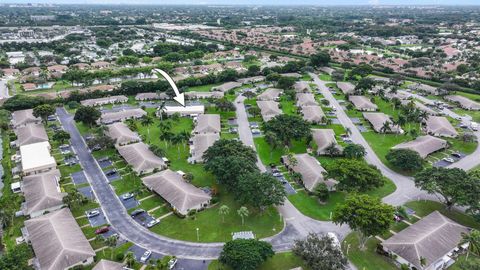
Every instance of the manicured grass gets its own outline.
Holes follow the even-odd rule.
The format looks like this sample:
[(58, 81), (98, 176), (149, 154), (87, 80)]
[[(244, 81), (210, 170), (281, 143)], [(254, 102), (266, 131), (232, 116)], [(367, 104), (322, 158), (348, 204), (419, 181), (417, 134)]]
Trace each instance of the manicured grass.
[(122, 175), (122, 179), (112, 182), (111, 184), (114, 188), (116, 194), (119, 195), (129, 192), (135, 192), (142, 187), (142, 183), (141, 178), (132, 173), (127, 175)]
[[(330, 215), (333, 211), (337, 205), (343, 203), (343, 202), (348, 194), (344, 192), (335, 192), (331, 193), (330, 197), (325, 204), (321, 204), (313, 195), (309, 195), (306, 191), (300, 191), (293, 195), (288, 196), (288, 198), (292, 203), (301, 213), (314, 219), (321, 220), (330, 220)], [(396, 187), (393, 182), (386, 178), (386, 184), (382, 187), (365, 193), (371, 196), (382, 198), (395, 191)], [(321, 163), (326, 167), (328, 167), (328, 164)]]
[(330, 215), (333, 211), (336, 206), (344, 201), (345, 197), (345, 193), (339, 192), (333, 192), (328, 200), (325, 204), (321, 204), (316, 197), (308, 195), (306, 191), (301, 191), (287, 197), (297, 209), (303, 214), (312, 218), (319, 220), (330, 220)]
[(282, 96), (280, 100), (280, 102), (281, 108), (284, 114), (291, 115), (298, 115), (297, 108), (294, 100), (289, 100), (284, 96)]
[[(450, 270), (463, 270), (466, 268), (460, 268), (459, 264), (467, 259), (466, 254), (463, 254), (457, 258), (455, 263), (448, 268)], [(480, 260), (480, 257), (479, 257), (475, 255), (470, 252), (468, 259), (469, 261), (472, 260)]]
[(154, 218), (158, 218), (170, 212), (172, 210), (166, 205), (159, 208), (155, 210), (150, 213)]
[(476, 222), (474, 218), (458, 211), (454, 210), (447, 210), (444, 205), (438, 202), (430, 201), (412, 201), (405, 204), (405, 206), (410, 208), (416, 211), (416, 215), (423, 217), (429, 214), (434, 211), (438, 211), (447, 217), (465, 226), (473, 228), (480, 230), (480, 223)]
[[(306, 267), (302, 259), (295, 255), (291, 252), (286, 252), (284, 253), (276, 253), (273, 257), (269, 259), (258, 268), (260, 270), (289, 270), (298, 267), (302, 267), (302, 269), (307, 270), (310, 268)], [(221, 264), (218, 260), (214, 260), (208, 265), (208, 270), (230, 270), (231, 268)]]
[[(284, 148), (279, 147), (272, 149), (270, 145), (265, 141), (264, 137), (258, 137), (253, 139), (258, 153), (263, 163), (267, 165), (271, 163), (280, 164), (280, 159), (282, 155), (286, 154)], [(293, 141), (291, 146), (290, 151), (294, 153), (305, 153), (307, 147), (305, 141)]]
[(149, 210), (162, 205), (166, 203), (165, 202), (160, 196), (156, 195), (155, 196), (144, 200), (140, 202), (140, 206), (139, 207), (143, 209), (148, 211)]
[[(191, 173), (194, 177), (192, 184), (200, 187), (207, 186), (211, 186), (214, 182), (213, 176), (210, 173), (206, 172), (201, 164), (192, 164), (188, 163), (189, 151), (189, 147), (186, 142), (176, 145), (160, 139), (160, 129), (159, 127), (160, 119), (155, 119), (153, 124), (149, 126), (150, 134), (148, 137), (148, 128), (138, 124), (137, 126), (139, 134), (145, 139), (144, 142), (149, 145), (156, 145), (165, 150), (166, 156), (170, 161), (169, 169), (176, 170), (181, 170), (186, 173)], [(175, 134), (184, 131), (191, 132), (193, 128), (193, 119), (182, 117), (172, 123), (171, 132)]]
[(190, 92), (190, 91), (203, 92), (210, 92), (212, 88), (217, 86), (221, 84), (219, 83), (215, 84), (213, 84), (198, 86), (188, 87), (187, 91)]
[[(172, 238), (189, 241), (197, 241), (196, 228), (199, 228), (199, 238), (200, 242), (223, 242), (231, 240), (232, 232), (247, 231), (252, 231), (258, 239), (273, 235), (281, 231), (283, 227), (283, 222), (275, 208), (271, 207), (262, 212), (250, 209), (250, 215), (245, 218), (245, 226), (241, 222), (241, 217), (237, 214), (237, 210), (241, 207), (230, 195), (224, 193), (220, 193), (220, 203), (195, 215), (193, 219), (192, 217), (180, 218), (175, 215), (171, 215), (161, 220), (160, 224), (152, 228), (153, 232)], [(222, 218), (219, 214), (219, 209), (220, 205), (227, 205), (230, 209), (230, 213), (225, 216), (225, 223)]]
[(320, 80), (325, 81), (332, 81), (332, 79), (330, 75), (326, 74), (320, 74), (319, 76)]
[(342, 243), (342, 249), (344, 253), (353, 264), (359, 269), (377, 270), (381, 270), (398, 269), (389, 258), (380, 255), (375, 252), (377, 244), (381, 241), (374, 238), (369, 239), (366, 244), (365, 250), (360, 250), (359, 247), (358, 235), (354, 232), (349, 234)]

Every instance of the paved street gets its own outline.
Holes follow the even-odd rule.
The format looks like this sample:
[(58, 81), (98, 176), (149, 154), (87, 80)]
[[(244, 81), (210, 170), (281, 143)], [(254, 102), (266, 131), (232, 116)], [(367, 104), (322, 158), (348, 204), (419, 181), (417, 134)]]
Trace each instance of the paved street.
[(223, 245), (222, 243), (211, 243), (207, 244), (179, 241), (158, 235), (152, 232), (135, 222), (129, 215), (112, 189), (98, 164), (89, 151), (73, 120), (73, 116), (69, 115), (63, 108), (58, 108), (57, 114), (65, 130), (71, 134), (71, 144), (75, 149), (84, 170), (96, 196), (109, 223), (118, 233), (131, 242), (146, 249), (148, 249), (160, 254), (170, 254), (175, 255), (180, 258), (199, 259), (212, 259), (217, 258)]
[(359, 144), (365, 147), (367, 153), (365, 157), (366, 161), (371, 164), (376, 166), (382, 173), (385, 176), (393, 181), (397, 188), (395, 192), (382, 199), (385, 202), (394, 205), (401, 205), (411, 200), (427, 198), (434, 199), (434, 197), (416, 188), (411, 177), (404, 176), (393, 171), (383, 164), (355, 125), (342, 108), (338, 101), (337, 101), (329, 90), (324, 81), (320, 80), (316, 74), (310, 73), (310, 75), (314, 80), (315, 84), (319, 87), (321, 93), (337, 110), (336, 114), (339, 121), (343, 126), (350, 129), (351, 133), (350, 137), (354, 143)]
[(8, 81), (4, 79), (0, 79), (0, 99), (2, 99), (9, 98), (10, 96), (8, 92), (8, 86), (7, 88)]

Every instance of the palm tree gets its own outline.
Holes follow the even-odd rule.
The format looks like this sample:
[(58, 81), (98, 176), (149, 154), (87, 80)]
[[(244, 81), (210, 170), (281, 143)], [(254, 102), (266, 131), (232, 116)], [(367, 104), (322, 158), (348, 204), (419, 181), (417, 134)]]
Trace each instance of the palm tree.
[(238, 215), (241, 217), (242, 221), (242, 227), (244, 224), (244, 218), (249, 216), (250, 213), (249, 213), (248, 209), (244, 206), (240, 207), (237, 211)]
[(462, 236), (462, 241), (465, 243), (469, 243), (468, 249), (467, 251), (466, 260), (468, 260), (469, 253), (471, 252), (479, 257), (480, 253), (480, 231), (474, 229), (467, 234), (463, 233)]
[(351, 129), (348, 127), (345, 128), (346, 134), (350, 136), (352, 133)]
[(126, 121), (127, 125), (130, 130), (135, 131), (137, 129), (136, 122), (132, 119), (127, 119)]
[(163, 123), (163, 112), (162, 112), (165, 107), (166, 102), (164, 101), (161, 103), (160, 104), (157, 110), (161, 113), (159, 113), (160, 115), (161, 120)]
[(131, 268), (135, 263), (135, 257), (133, 252), (128, 252), (125, 256), (125, 262), (127, 266)]
[(423, 268), (427, 263), (427, 262), (426, 258), (425, 258), (421, 256), (420, 257), (419, 262), (420, 260), (420, 264)]
[(380, 132), (384, 133), (384, 135), (388, 132), (392, 131), (391, 130), (391, 126), (389, 121), (386, 121), (382, 124), (384, 125), (380, 128)]
[(230, 208), (226, 205), (222, 205), (219, 209), (219, 213), (222, 217), (222, 221), (224, 224), (225, 220), (225, 216), (229, 214), (230, 210)]
[(116, 247), (118, 238), (114, 235), (113, 235), (109, 237), (104, 240), (106, 245), (110, 247), (111, 248), (112, 248), (111, 256), (111, 260), (113, 260), (113, 248), (115, 248)]
[(154, 122), (152, 117), (148, 115), (146, 115), (142, 117), (140, 123), (141, 121), (142, 126), (147, 127), (148, 140), (150, 143), (150, 131), (149, 126)]

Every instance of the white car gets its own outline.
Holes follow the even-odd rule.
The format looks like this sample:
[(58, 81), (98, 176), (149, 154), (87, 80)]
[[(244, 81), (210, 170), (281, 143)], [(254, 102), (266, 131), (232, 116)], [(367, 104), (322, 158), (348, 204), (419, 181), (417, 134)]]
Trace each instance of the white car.
[(446, 158), (448, 157), (442, 159), (445, 161), (451, 163), (455, 162), (456, 161), (452, 158)]
[(152, 220), (145, 225), (147, 226), (145, 227), (150, 228), (154, 226), (160, 222), (156, 220)]
[(86, 212), (86, 214), (87, 218), (91, 218), (99, 215), (100, 213), (101, 212), (97, 210), (94, 210)]
[(146, 250), (148, 251), (145, 251), (143, 255), (141, 256), (140, 261), (142, 263), (146, 263), (147, 261), (150, 257), (152, 253), (150, 250)]
[(168, 268), (169, 270), (173, 269), (176, 265), (178, 261), (176, 258), (172, 258), (168, 263)]
[(134, 196), (134, 194), (132, 193), (126, 193), (124, 194), (120, 197), (124, 200), (127, 200), (133, 198)]

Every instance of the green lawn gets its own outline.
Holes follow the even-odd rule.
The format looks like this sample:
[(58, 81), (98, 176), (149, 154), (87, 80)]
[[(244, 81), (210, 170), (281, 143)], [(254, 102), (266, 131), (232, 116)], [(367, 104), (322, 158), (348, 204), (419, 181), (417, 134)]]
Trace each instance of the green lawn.
[(221, 84), (219, 83), (215, 84), (211, 84), (198, 86), (188, 87), (187, 91), (190, 92), (190, 91), (203, 92), (210, 92), (212, 87), (215, 87)]
[[(263, 213), (250, 210), (250, 215), (245, 218), (245, 225), (242, 225), (241, 218), (236, 212), (241, 206), (233, 200), (232, 196), (221, 192), (220, 197), (221, 202), (213, 207), (196, 214), (194, 217), (180, 218), (175, 215), (171, 215), (161, 220), (160, 224), (152, 228), (155, 233), (177, 239), (189, 241), (197, 241), (196, 228), (199, 228), (199, 238), (200, 242), (223, 242), (231, 240), (231, 235), (233, 232), (246, 231), (252, 231), (257, 238), (262, 238), (279, 233), (283, 227), (283, 222), (276, 209), (272, 207), (267, 209)], [(227, 205), (230, 209), (230, 213), (225, 216), (225, 223), (222, 219), (218, 212), (220, 205)]]
[[(271, 163), (280, 164), (280, 159), (282, 155), (286, 154), (283, 148), (279, 147), (272, 150), (271, 146), (265, 141), (264, 137), (258, 137), (253, 139), (258, 153), (263, 163), (267, 165)], [(290, 151), (294, 153), (305, 153), (307, 147), (305, 141), (293, 141), (291, 146)]]
[[(302, 269), (306, 270), (310, 269), (304, 265), (304, 263), (301, 258), (298, 257), (291, 252), (287, 252), (283, 253), (276, 253), (273, 257), (269, 259), (258, 268), (260, 270), (289, 270), (298, 267), (302, 267)], [(218, 260), (214, 260), (208, 265), (208, 270), (231, 270), (231, 268), (221, 264)]]
[(284, 94), (280, 99), (280, 105), (282, 110), (284, 114), (291, 115), (298, 115), (297, 108), (297, 107), (294, 100), (289, 100)]
[(476, 222), (474, 218), (463, 213), (459, 212), (455, 210), (447, 210), (444, 205), (438, 202), (430, 201), (412, 201), (405, 204), (405, 206), (410, 208), (416, 211), (416, 215), (423, 217), (427, 215), (436, 210), (440, 212), (444, 215), (453, 220), (465, 226), (473, 228), (480, 230), (480, 223)]
[(345, 239), (342, 244), (342, 249), (344, 253), (348, 258), (358, 269), (373, 270), (390, 270), (398, 269), (389, 258), (380, 255), (375, 252), (376, 246), (380, 241), (374, 238), (370, 238), (367, 242), (365, 250), (360, 250), (358, 246), (359, 246), (358, 236), (357, 233), (350, 233)]
[(320, 80), (325, 81), (332, 81), (332, 79), (330, 75), (326, 74), (322, 74), (324, 73), (320, 74), (319, 75)]

